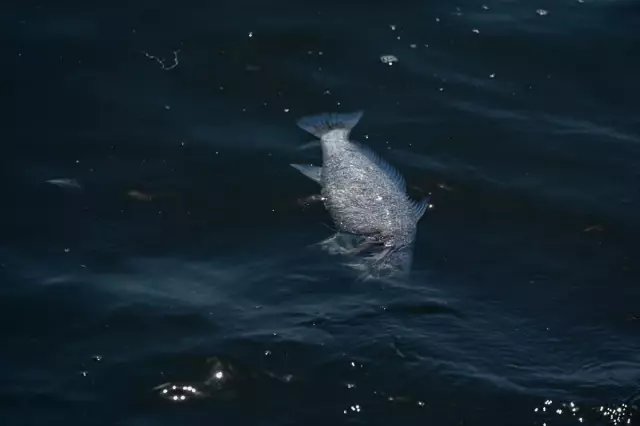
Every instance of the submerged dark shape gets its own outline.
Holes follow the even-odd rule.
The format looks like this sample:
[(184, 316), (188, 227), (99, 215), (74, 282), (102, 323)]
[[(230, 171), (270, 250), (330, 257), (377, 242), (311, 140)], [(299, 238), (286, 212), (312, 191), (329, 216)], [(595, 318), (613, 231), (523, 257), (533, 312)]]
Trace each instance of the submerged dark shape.
[(323, 157), (323, 166), (292, 164), (300, 172), (321, 185), (321, 196), (337, 228), (337, 234), (319, 244), (335, 253), (358, 255), (369, 253), (368, 257), (360, 257), (351, 265), (370, 275), (382, 273), (408, 273), (411, 267), (413, 255), (412, 251), (418, 222), (429, 206), (429, 196), (415, 202), (407, 196), (405, 180), (397, 170), (366, 146), (348, 139), (350, 132), (363, 115), (361, 111), (347, 114), (327, 113), (301, 118), (297, 124), (303, 129), (320, 138)]

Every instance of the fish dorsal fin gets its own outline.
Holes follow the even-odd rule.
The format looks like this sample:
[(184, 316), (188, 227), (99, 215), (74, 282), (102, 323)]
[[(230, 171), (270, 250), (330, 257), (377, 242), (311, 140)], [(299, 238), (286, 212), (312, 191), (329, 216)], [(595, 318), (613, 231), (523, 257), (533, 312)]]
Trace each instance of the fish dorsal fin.
[(382, 170), (397, 187), (403, 191), (406, 191), (406, 183), (403, 177), (398, 170), (370, 148), (362, 143), (352, 141), (351, 143), (353, 144), (374, 163)]
[(297, 121), (297, 125), (301, 128), (321, 139), (326, 141), (339, 140), (348, 140), (349, 135), (351, 130), (356, 126), (363, 114), (362, 110), (351, 113), (324, 113), (302, 117)]
[(420, 218), (421, 218), (429, 207), (430, 195), (429, 195), (418, 201), (411, 201), (412, 207), (417, 222)]
[(320, 184), (321, 183), (321, 179), (322, 167), (315, 166), (311, 165), (289, 164), (293, 167), (309, 178)]

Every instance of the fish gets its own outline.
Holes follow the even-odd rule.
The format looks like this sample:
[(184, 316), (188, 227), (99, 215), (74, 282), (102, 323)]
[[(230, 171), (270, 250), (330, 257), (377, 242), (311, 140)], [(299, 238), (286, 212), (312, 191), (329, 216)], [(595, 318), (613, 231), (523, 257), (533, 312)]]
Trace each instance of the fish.
[[(398, 170), (367, 146), (350, 138), (350, 133), (363, 116), (363, 110), (347, 113), (323, 113), (301, 117), (296, 123), (299, 127), (319, 138), (322, 152), (322, 165), (304, 164), (289, 164), (308, 178), (320, 185), (320, 196), (337, 229), (336, 234), (323, 242), (324, 245), (333, 245), (333, 249), (348, 254), (370, 253), (368, 265), (374, 265), (377, 273), (382, 269), (407, 272), (411, 267), (413, 246), (416, 236), (418, 223), (429, 207), (430, 194), (416, 201), (408, 196), (405, 180)], [(344, 244), (345, 236), (350, 244)]]

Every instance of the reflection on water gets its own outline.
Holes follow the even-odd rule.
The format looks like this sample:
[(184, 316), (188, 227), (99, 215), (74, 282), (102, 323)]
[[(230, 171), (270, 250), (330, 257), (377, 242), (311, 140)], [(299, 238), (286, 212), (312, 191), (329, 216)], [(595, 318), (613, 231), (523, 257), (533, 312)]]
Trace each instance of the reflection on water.
[(572, 402), (561, 402), (550, 400), (545, 400), (541, 406), (533, 408), (538, 418), (535, 423), (537, 425), (578, 425), (582, 424), (589, 425), (609, 425), (614, 426), (633, 425), (632, 420), (638, 418), (638, 405), (625, 403), (602, 405), (596, 406), (583, 404), (579, 404)]
[[(245, 368), (239, 369), (231, 362), (218, 357), (212, 357), (205, 362), (209, 367), (209, 373), (200, 381), (189, 383), (164, 383), (153, 388), (157, 397), (175, 403), (182, 403), (200, 399), (208, 399), (222, 401), (232, 398), (244, 398), (254, 395), (254, 391), (259, 388), (266, 392), (273, 387), (275, 383), (294, 386), (298, 389), (306, 382), (310, 385), (316, 379), (314, 373), (308, 371), (303, 375), (294, 378), (292, 374), (278, 373), (266, 370), (262, 371)], [(632, 420), (638, 416), (639, 407), (635, 401), (601, 405), (546, 399), (537, 406), (532, 407), (528, 412), (515, 413), (515, 424), (538, 426), (568, 426), (572, 425), (603, 426), (616, 426), (633, 425)], [(383, 386), (367, 392), (366, 378), (363, 374), (360, 379), (352, 377), (347, 381), (332, 384), (337, 387), (355, 392), (362, 388), (364, 392), (360, 391), (351, 398), (354, 402), (343, 410), (344, 415), (355, 415), (369, 411), (374, 403), (379, 410), (383, 405), (394, 406), (404, 406), (411, 405), (418, 409), (425, 409), (424, 414), (428, 415), (431, 403), (428, 397), (421, 398), (407, 393), (396, 393), (385, 390)], [(355, 361), (348, 361), (354, 372), (363, 367)], [(271, 351), (266, 351), (265, 356), (271, 355)]]

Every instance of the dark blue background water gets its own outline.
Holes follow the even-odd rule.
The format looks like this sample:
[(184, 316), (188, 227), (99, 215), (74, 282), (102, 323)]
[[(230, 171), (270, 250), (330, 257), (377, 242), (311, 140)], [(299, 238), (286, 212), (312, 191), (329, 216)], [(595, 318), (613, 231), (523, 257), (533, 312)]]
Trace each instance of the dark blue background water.
[[(639, 77), (640, 7), (637, 2), (596, 0), (451, 2), (207, 2), (194, 0), (178, 2), (19, 2), (1, 7), (3, 116), (0, 247), (2, 350), (0, 354), (0, 405), (2, 425), (338, 425), (535, 425), (616, 424), (635, 417), (640, 373), (640, 297), (638, 263), (640, 152)], [(330, 235), (331, 219), (320, 205), (302, 208), (297, 200), (317, 192), (317, 187), (287, 164), (319, 160), (318, 149), (296, 150), (313, 138), (294, 125), (305, 114), (363, 109), (365, 115), (353, 133), (400, 169), (415, 192), (432, 192), (434, 208), (420, 221), (412, 279), (399, 282), (360, 281), (339, 260), (312, 245)], [(45, 181), (58, 178), (77, 179), (83, 189), (58, 187)], [(382, 54), (398, 57), (392, 67), (380, 61)], [(614, 420), (597, 412), (620, 409)]]

